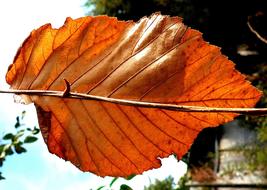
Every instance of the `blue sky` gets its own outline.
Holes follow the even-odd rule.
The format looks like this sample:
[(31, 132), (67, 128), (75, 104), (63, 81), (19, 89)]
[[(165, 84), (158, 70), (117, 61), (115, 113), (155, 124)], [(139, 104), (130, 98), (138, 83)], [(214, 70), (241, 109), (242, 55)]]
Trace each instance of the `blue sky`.
[[(0, 181), (0, 189), (7, 190), (15, 189), (26, 190), (43, 190), (47, 189), (52, 190), (56, 190), (61, 189), (66, 190), (77, 189), (81, 190), (95, 189), (101, 185), (109, 184), (112, 178), (101, 178), (89, 173), (83, 173), (69, 163), (49, 153), (40, 135), (38, 142), (27, 146), (28, 152), (22, 155), (9, 157), (2, 168), (0, 168), (7, 180)], [(78, 18), (84, 15), (86, 11), (83, 6), (85, 0), (6, 0), (0, 2), (0, 21), (1, 25), (0, 34), (0, 89), (7, 89), (8, 85), (5, 82), (5, 74), (9, 64), (11, 64), (14, 56), (19, 46), (32, 30), (46, 23), (52, 23), (53, 27), (58, 27), (62, 25), (66, 17)], [(25, 109), (27, 113), (24, 122), (28, 127), (38, 126), (35, 109), (32, 105), (26, 105), (15, 104), (12, 95), (6, 95), (0, 94), (0, 137), (6, 131), (13, 130), (16, 116), (20, 114)], [(148, 171), (127, 183), (135, 189), (143, 189), (143, 185), (148, 185), (151, 181), (153, 182), (156, 178), (163, 179), (172, 174), (176, 181), (186, 170), (186, 165), (181, 162), (178, 163), (173, 157), (163, 160), (163, 165), (160, 169)], [(120, 179), (117, 183), (120, 184), (124, 179)]]

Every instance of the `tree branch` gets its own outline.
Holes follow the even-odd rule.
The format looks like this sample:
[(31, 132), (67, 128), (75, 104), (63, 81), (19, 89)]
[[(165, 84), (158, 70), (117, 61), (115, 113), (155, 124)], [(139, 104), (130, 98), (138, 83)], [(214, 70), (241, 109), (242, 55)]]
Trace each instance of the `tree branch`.
[(249, 16), (248, 19), (247, 24), (251, 32), (255, 34), (256, 35), (258, 39), (267, 44), (267, 39), (266, 39), (262, 36), (251, 26), (250, 22), (251, 16)]
[(226, 112), (242, 114), (253, 115), (263, 115), (267, 114), (267, 108), (219, 108), (211, 107), (191, 106), (171, 104), (168, 104), (152, 102), (147, 102), (130, 100), (110, 98), (106, 97), (91, 95), (82, 93), (72, 92), (68, 91), (68, 89), (62, 92), (62, 91), (40, 90), (14, 90), (10, 89), (12, 90), (0, 90), (0, 93), (11, 93), (19, 95), (23, 94), (25, 95), (48, 96), (52, 97), (67, 98), (87, 100), (94, 100), (108, 102), (122, 105), (135, 106), (150, 108), (158, 108), (162, 109), (169, 110), (184, 112)]

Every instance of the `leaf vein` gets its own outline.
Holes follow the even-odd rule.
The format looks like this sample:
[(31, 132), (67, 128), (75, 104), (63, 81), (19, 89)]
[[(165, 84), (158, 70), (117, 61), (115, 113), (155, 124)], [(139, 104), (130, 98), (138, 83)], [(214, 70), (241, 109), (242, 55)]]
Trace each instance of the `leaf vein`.
[(160, 109), (157, 109), (160, 111), (164, 114), (169, 118), (174, 121), (178, 124), (188, 129), (192, 130), (196, 132), (200, 132), (201, 131), (190, 127), (189, 126), (182, 123), (174, 118), (165, 111)]
[[(86, 134), (78, 122), (78, 120), (75, 115), (64, 100), (63, 101), (63, 102), (67, 108), (73, 116), (76, 122), (77, 126), (80, 130), (86, 139), (86, 147), (88, 148), (88, 141), (105, 157), (109, 162), (117, 168), (120, 172), (125, 173), (113, 163), (100, 149), (90, 138), (86, 136)], [(94, 161), (93, 157), (91, 157), (92, 161), (95, 166), (98, 171), (99, 169), (97, 165)], [(79, 159), (79, 156), (76, 150), (76, 154)], [(87, 149), (88, 151), (89, 157), (90, 155), (89, 150)]]
[(121, 111), (129, 121), (136, 130), (146, 139), (153, 145), (154, 145), (155, 148), (166, 154), (168, 154), (168, 152), (167, 152), (161, 148), (156, 144), (147, 136), (140, 130), (137, 126), (130, 118), (123, 110), (120, 105), (116, 105)]
[(77, 159), (79, 163), (79, 165), (81, 165), (81, 161), (79, 155), (78, 157), (78, 153), (71, 139), (69, 134), (65, 128), (63, 126), (60, 121), (57, 117), (52, 111), (51, 113), (57, 121), (58, 122), (60, 127), (64, 132), (72, 148), (74, 152), (77, 156)]
[(137, 51), (133, 54), (132, 54), (120, 63), (101, 80), (97, 83), (87, 92), (88, 94), (103, 82), (113, 73), (122, 65), (126, 62), (131, 58), (133, 57), (142, 51), (148, 46), (154, 42), (160, 35), (164, 33), (171, 27), (176, 24), (178, 23), (175, 23), (171, 25), (167, 28), (161, 33), (154, 38), (149, 42), (142, 48)]
[[(85, 22), (84, 20), (83, 22), (73, 33), (68, 36), (69, 37), (65, 39), (56, 49), (57, 49), (63, 45), (66, 41), (70, 39), (73, 35), (75, 33), (82, 27)], [(46, 64), (43, 64), (38, 72), (38, 73), (33, 79), (30, 83), (28, 89), (30, 89), (32, 85), (35, 81), (39, 75), (42, 71), (45, 65)], [(53, 50), (45, 61), (46, 61), (52, 56), (54, 51), (56, 50), (54, 48)]]
[(148, 160), (149, 162), (154, 163), (144, 154), (143, 154), (135, 144), (134, 142), (127, 134), (123, 129), (123, 128), (120, 127), (111, 114), (111, 112), (110, 114), (102, 103), (101, 104), (105, 110), (106, 112), (112, 120), (115, 125), (127, 138), (138, 152), (138, 153)]
[(133, 47), (131, 55), (133, 55), (135, 51), (134, 51), (137, 45), (148, 29), (151, 27), (158, 17), (158, 14), (154, 19), (149, 25), (150, 26), (147, 26), (143, 33), (140, 35), (139, 39), (138, 39)]
[[(100, 132), (109, 143), (120, 153), (124, 156), (113, 144), (107, 137), (99, 127), (98, 125), (91, 115), (88, 111), (88, 109), (85, 105), (83, 101), (81, 101), (82, 104), (86, 111), (86, 113), (94, 125)], [(102, 154), (110, 163), (118, 169), (125, 174), (125, 172), (124, 172), (114, 163), (112, 163), (114, 162), (110, 160), (107, 155), (105, 155), (101, 149), (95, 144), (93, 143), (95, 146)], [(92, 140), (91, 141), (92, 143)]]
[[(163, 57), (177, 48), (184, 43), (178, 43), (180, 44), (176, 44), (176, 45), (169, 49), (158, 57), (156, 58), (152, 61), (140, 69), (132, 75), (126, 80), (119, 85), (112, 91), (106, 96), (109, 97), (117, 91), (127, 83), (138, 75), (146, 69), (152, 65), (157, 61), (161, 59)], [(187, 41), (194, 40), (194, 37), (192, 37), (192, 38)]]
[[(120, 150), (119, 147), (116, 146), (107, 136), (100, 128), (97, 124), (97, 127), (101, 132), (107, 140), (109, 142), (110, 142), (113, 147), (127, 159), (130, 163), (134, 165), (137, 170), (138, 172), (139, 170), (137, 166), (127, 155), (123, 153), (124, 152)], [(102, 108), (109, 118), (111, 118), (111, 120), (113, 120), (107, 112), (107, 111), (101, 102), (99, 102), (99, 104)]]
[(187, 149), (189, 145), (188, 145), (185, 143), (174, 137), (170, 135), (165, 131), (160, 128), (157, 124), (150, 119), (137, 107), (136, 106), (136, 111), (137, 109), (139, 113), (148, 121), (156, 128), (164, 134), (169, 137), (173, 139), (180, 144), (184, 145), (184, 147), (185, 145)]

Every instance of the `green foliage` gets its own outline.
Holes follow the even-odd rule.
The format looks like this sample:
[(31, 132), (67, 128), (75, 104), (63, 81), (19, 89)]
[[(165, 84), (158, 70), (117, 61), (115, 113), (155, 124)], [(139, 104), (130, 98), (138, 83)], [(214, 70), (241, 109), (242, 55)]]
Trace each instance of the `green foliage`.
[[(104, 190), (113, 190), (112, 188), (115, 182), (116, 182), (120, 179), (123, 179), (128, 181), (132, 179), (137, 175), (133, 174), (125, 178), (114, 177), (111, 181), (109, 185), (109, 187), (104, 186), (102, 185), (95, 190), (101, 190), (105, 188), (108, 188)], [(132, 190), (132, 188), (126, 184), (121, 184), (120, 186), (120, 190)]]
[[(186, 186), (186, 181), (187, 183), (188, 179), (186, 175), (182, 177), (181, 177), (177, 185), (175, 184), (174, 179), (174, 178), (170, 176), (165, 179), (161, 181), (160, 180), (156, 180), (155, 183), (151, 184), (150, 185), (150, 186), (144, 188), (144, 190), (189, 190), (189, 187)], [(177, 186), (179, 187), (176, 187)]]
[[(148, 0), (144, 1), (136, 0), (88, 0), (84, 6), (89, 7), (89, 14), (95, 15), (99, 15), (106, 14), (110, 16), (115, 16), (121, 19), (128, 19), (126, 20), (132, 19), (136, 20), (141, 18), (142, 16), (150, 14), (156, 10), (164, 10), (164, 8), (170, 7), (170, 0)], [(175, 0), (173, 4), (175, 4), (179, 3), (180, 5), (185, 3), (185, 1), (177, 0)], [(168, 9), (171, 10), (173, 9)]]
[(165, 179), (161, 181), (160, 180), (156, 180), (155, 183), (151, 184), (150, 185), (150, 186), (144, 188), (144, 190), (175, 190), (175, 186), (174, 188), (175, 185), (173, 177), (170, 176)]
[[(253, 130), (256, 129), (257, 139), (257, 140), (253, 146), (254, 147), (249, 147), (244, 153), (246, 157), (250, 158), (249, 161), (249, 166), (252, 171), (257, 170), (261, 170), (265, 171), (267, 178), (267, 172), (266, 168), (267, 162), (267, 117), (265, 116), (258, 116), (260, 117), (252, 116), (245, 116), (243, 121), (241, 121), (241, 124), (246, 127)], [(249, 78), (254, 84), (258, 88), (262, 90), (263, 94), (262, 98), (258, 104), (259, 107), (267, 107), (267, 77), (266, 79), (267, 73), (267, 64), (261, 65), (256, 67), (256, 72), (255, 72), (249, 76)]]
[[(158, 180), (151, 184), (147, 187), (144, 187), (144, 190), (189, 190), (189, 187), (186, 186), (186, 182), (188, 181), (186, 174), (185, 176), (181, 177), (177, 185), (176, 182), (175, 184), (173, 177), (170, 176), (163, 180), (162, 181)], [(120, 179), (129, 180), (133, 179), (136, 175), (131, 175), (126, 178), (122, 178), (114, 177), (111, 181), (109, 185), (109, 187), (101, 185), (95, 190), (103, 190), (101, 189), (110, 190), (115, 190), (111, 187), (113, 187), (115, 182), (116, 182)], [(122, 183), (124, 184), (121, 184), (119, 190), (133, 190), (131, 187), (126, 184)], [(177, 186), (179, 187), (176, 187)]]
[(123, 184), (120, 186), (120, 190), (134, 190), (132, 188), (125, 184)]
[(114, 177), (110, 183), (109, 187), (113, 187), (112, 186), (116, 180), (117, 181), (119, 178), (118, 177)]
[(120, 0), (111, 0), (113, 1), (105, 0), (88, 0), (85, 5), (88, 7), (94, 6), (92, 13), (95, 15), (103, 14), (107, 14), (111, 16), (114, 16), (118, 14), (123, 14), (128, 11), (129, 7), (129, 3), (126, 2), (128, 1)]
[(104, 188), (106, 186), (101, 186), (96, 189), (96, 190), (100, 190)]
[[(10, 133), (10, 132), (3, 135), (2, 140), (0, 140), (0, 167), (2, 167), (4, 162), (8, 156), (13, 155), (15, 153), (19, 154), (24, 153), (27, 151), (23, 146), (28, 143), (32, 143), (38, 140), (38, 138), (34, 136), (37, 135), (40, 131), (38, 128), (34, 127), (33, 129), (29, 128), (23, 129), (24, 124), (20, 122), (24, 119), (25, 111), (23, 111), (20, 117), (16, 117), (16, 122), (14, 126), (16, 132), (14, 133)], [(2, 175), (1, 171), (0, 173), (0, 180), (6, 179), (2, 176)]]
[(7, 133), (9, 134), (4, 135), (3, 139), (6, 140), (13, 139), (14, 137), (15, 136), (11, 133)]
[(38, 138), (33, 136), (28, 136), (24, 139), (24, 143), (32, 143), (38, 140)]
[(189, 187), (186, 186), (187, 181), (188, 183), (188, 178), (186, 174), (182, 177), (181, 177), (178, 183), (178, 189), (175, 190), (189, 190)]
[(130, 180), (134, 178), (136, 175), (137, 174), (131, 174), (133, 175), (130, 175), (124, 179), (129, 180)]

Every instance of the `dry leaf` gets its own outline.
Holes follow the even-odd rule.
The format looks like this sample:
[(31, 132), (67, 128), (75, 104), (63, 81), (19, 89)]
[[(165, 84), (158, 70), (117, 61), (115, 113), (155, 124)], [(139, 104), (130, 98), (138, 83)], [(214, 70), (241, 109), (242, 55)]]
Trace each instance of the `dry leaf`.
[[(219, 48), (209, 44), (203, 40), (200, 32), (187, 27), (182, 23), (181, 18), (165, 16), (156, 13), (148, 18), (144, 17), (138, 23), (119, 21), (115, 18), (105, 16), (91, 17), (85, 17), (74, 20), (68, 18), (63, 26), (58, 29), (52, 29), (50, 25), (45, 25), (33, 31), (20, 48), (6, 76), (6, 80), (10, 84), (12, 89), (64, 90), (64, 78), (68, 80), (71, 85), (71, 91), (113, 98), (141, 101), (213, 107), (253, 107), (261, 95), (259, 91), (244, 80), (244, 76), (234, 69), (234, 64), (221, 54)], [(42, 133), (50, 152), (55, 154), (64, 159), (69, 160), (83, 171), (89, 171), (101, 176), (127, 176), (131, 174), (139, 174), (149, 169), (160, 167), (160, 159), (174, 153), (180, 158), (187, 152), (197, 135), (203, 128), (216, 126), (232, 120), (236, 114), (228, 113), (195, 113), (168, 111), (159, 109), (120, 105), (104, 102), (52, 97), (22, 96), (25, 100), (34, 102), (37, 107), (39, 122)]]

